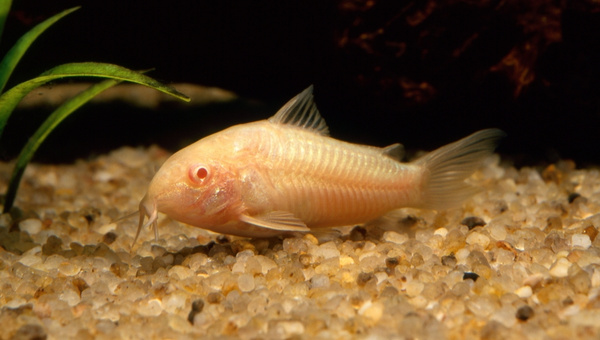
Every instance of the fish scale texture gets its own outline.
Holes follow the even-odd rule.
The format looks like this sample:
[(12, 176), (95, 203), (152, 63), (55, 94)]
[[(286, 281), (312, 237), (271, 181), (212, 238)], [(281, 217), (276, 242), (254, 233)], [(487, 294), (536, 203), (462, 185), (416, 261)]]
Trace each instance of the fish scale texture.
[[(262, 121), (253, 136), (258, 136), (256, 149), (263, 151), (254, 155), (257, 164), (268, 164), (258, 170), (266, 173), (275, 190), (281, 194), (274, 209), (279, 210), (298, 211), (292, 207), (300, 202), (308, 202), (305, 211), (299, 212), (298, 216), (310, 226), (320, 226), (345, 225), (344, 219), (360, 220), (363, 215), (368, 219), (406, 203), (410, 193), (409, 189), (418, 179), (418, 167), (400, 163), (381, 154), (381, 149), (351, 144), (314, 134), (300, 129), (290, 128), (283, 134), (271, 132), (281, 127)], [(327, 218), (331, 211), (338, 211), (343, 220), (339, 222)], [(319, 225), (312, 221), (320, 221)]]

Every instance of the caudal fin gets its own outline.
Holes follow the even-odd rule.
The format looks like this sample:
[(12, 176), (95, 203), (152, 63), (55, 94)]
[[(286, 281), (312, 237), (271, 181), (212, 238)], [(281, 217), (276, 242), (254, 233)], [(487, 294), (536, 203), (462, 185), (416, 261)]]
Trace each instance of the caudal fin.
[(498, 129), (486, 129), (474, 133), (460, 140), (442, 147), (429, 153), (414, 162), (422, 167), (425, 171), (423, 182), (422, 199), (418, 207), (438, 210), (454, 206), (479, 191), (475, 188), (465, 183), (465, 179), (469, 177), (482, 163), (484, 159), (493, 153), (499, 139), (505, 136), (504, 132)]

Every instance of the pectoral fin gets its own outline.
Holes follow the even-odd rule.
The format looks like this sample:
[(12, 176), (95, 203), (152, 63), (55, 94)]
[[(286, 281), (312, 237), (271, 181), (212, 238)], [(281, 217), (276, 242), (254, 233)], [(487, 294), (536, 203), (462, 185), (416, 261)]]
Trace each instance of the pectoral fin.
[(246, 223), (265, 228), (274, 230), (296, 232), (306, 232), (310, 231), (306, 224), (289, 212), (281, 211), (274, 211), (269, 213), (256, 216), (252, 216), (244, 214), (240, 216), (240, 220)]

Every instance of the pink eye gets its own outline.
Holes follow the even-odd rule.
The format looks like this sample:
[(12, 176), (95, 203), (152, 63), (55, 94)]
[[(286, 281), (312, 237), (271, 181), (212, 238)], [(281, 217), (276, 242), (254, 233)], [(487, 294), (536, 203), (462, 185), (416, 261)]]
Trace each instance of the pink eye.
[(194, 182), (201, 183), (205, 181), (209, 176), (209, 173), (208, 168), (202, 165), (195, 165), (197, 166), (192, 166), (189, 171), (189, 175), (190, 179)]
[(208, 172), (205, 168), (201, 167), (202, 168), (197, 169), (196, 173), (196, 177), (199, 179), (205, 179), (207, 177), (208, 173)]

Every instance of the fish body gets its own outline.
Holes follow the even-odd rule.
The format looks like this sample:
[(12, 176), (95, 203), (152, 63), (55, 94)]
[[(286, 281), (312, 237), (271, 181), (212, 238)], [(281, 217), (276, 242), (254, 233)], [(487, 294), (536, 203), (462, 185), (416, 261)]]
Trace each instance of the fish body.
[(497, 141), (503, 134), (499, 129), (483, 130), (461, 140), (441, 148), (411, 163), (401, 163), (402, 146), (398, 144), (383, 148), (349, 143), (328, 137), (328, 128), (313, 102), (311, 86), (286, 104), (270, 119), (234, 126), (204, 138), (172, 155), (159, 170), (151, 182), (147, 193), (140, 205), (140, 230), (145, 216), (149, 218), (145, 225), (156, 224), (157, 212), (162, 212), (174, 219), (194, 226), (222, 233), (250, 237), (267, 237), (288, 232), (307, 232), (312, 229), (365, 223), (395, 209), (409, 207), (441, 209), (457, 203), (475, 191), (463, 182), (494, 149)]

